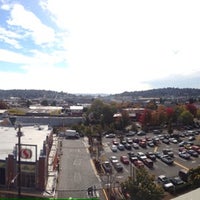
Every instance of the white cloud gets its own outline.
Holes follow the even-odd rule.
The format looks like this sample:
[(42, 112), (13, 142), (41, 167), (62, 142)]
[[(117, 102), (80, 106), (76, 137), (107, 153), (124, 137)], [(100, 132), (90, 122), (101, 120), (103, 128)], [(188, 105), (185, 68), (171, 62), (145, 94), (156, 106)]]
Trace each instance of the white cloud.
[(18, 40), (22, 38), (22, 36), (14, 32), (6, 30), (5, 28), (0, 27), (0, 41), (2, 41), (8, 44), (9, 44), (15, 48), (18, 49), (22, 48), (21, 45), (20, 45)]
[(19, 53), (17, 53), (10, 51), (2, 49), (0, 49), (0, 61), (17, 64), (31, 63), (32, 59), (32, 58)]
[(27, 31), (29, 31), (29, 35), (33, 38), (36, 44), (40, 45), (45, 43), (54, 42), (55, 38), (55, 35), (54, 30), (49, 27), (44, 25), (38, 17), (33, 13), (29, 11), (25, 10), (23, 6), (19, 4), (14, 4), (12, 9), (11, 12), (11, 18), (8, 20), (7, 21), (8, 24), (14, 26), (19, 26)]

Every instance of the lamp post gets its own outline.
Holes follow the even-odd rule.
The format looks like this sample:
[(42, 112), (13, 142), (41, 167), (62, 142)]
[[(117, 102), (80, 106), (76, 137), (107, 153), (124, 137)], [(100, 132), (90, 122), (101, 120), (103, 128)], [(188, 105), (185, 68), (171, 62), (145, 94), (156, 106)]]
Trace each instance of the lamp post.
[(21, 196), (21, 138), (22, 134), (21, 130), (21, 126), (19, 123), (18, 128), (17, 136), (18, 138), (18, 198), (22, 197)]

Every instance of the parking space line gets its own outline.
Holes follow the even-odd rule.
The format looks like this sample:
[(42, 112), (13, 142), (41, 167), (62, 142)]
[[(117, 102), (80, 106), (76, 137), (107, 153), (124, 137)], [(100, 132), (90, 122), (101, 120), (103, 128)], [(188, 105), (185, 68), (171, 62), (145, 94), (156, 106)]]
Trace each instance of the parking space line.
[(190, 169), (181, 164), (175, 161), (174, 160), (174, 164), (187, 170), (188, 170)]
[(158, 147), (156, 146), (154, 149), (154, 153), (157, 152)]

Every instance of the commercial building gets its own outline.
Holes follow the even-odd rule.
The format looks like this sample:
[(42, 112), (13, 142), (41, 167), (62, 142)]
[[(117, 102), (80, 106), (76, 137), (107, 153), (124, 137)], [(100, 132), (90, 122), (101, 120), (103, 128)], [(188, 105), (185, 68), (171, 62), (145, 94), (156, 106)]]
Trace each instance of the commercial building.
[[(53, 142), (53, 133), (51, 129), (46, 125), (35, 126), (23, 126), (19, 129), (14, 127), (0, 127), (0, 191), (17, 191), (18, 186), (18, 178), (21, 177), (20, 186), (23, 191), (30, 191), (34, 194), (34, 191), (44, 191), (45, 189), (48, 177), (48, 165), (49, 155)], [(56, 152), (51, 159), (52, 161), (52, 167), (55, 168), (58, 161), (58, 156)], [(20, 144), (20, 153), (18, 151), (19, 143), (19, 139), (17, 135), (18, 131), (22, 132)], [(19, 164), (18, 160), (20, 155), (20, 177), (19, 174)]]

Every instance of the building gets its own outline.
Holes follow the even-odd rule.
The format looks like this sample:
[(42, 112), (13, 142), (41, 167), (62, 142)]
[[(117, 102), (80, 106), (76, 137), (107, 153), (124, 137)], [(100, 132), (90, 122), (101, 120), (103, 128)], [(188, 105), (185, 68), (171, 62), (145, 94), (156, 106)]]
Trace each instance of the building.
[[(142, 113), (144, 112), (145, 108), (124, 108), (122, 111), (127, 113), (130, 119), (134, 121), (138, 121), (139, 118)], [(115, 113), (113, 117), (115, 118), (113, 119), (117, 119), (122, 117), (122, 113)]]
[[(48, 177), (48, 164), (49, 154), (52, 146), (53, 140), (53, 133), (51, 129), (46, 125), (41, 126), (26, 126), (22, 127), (20, 132), (22, 132), (21, 141), (20, 159), (21, 171), (21, 187), (23, 191), (30, 191), (34, 194), (34, 191), (44, 191), (45, 189)], [(0, 136), (1, 140), (0, 145), (0, 188), (5, 191), (16, 191), (18, 187), (18, 180), (19, 175), (18, 170), (18, 139), (17, 134), (20, 129), (12, 127), (6, 127), (0, 126)], [(58, 160), (58, 156), (55, 152), (52, 162), (52, 166), (55, 168)]]

